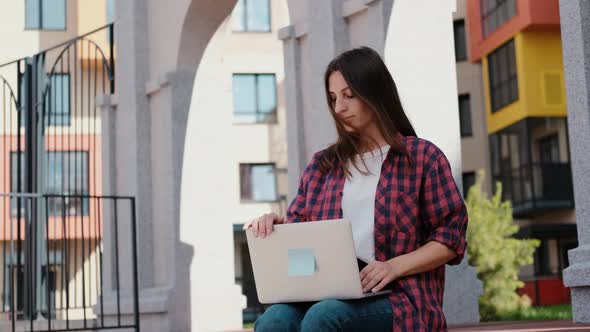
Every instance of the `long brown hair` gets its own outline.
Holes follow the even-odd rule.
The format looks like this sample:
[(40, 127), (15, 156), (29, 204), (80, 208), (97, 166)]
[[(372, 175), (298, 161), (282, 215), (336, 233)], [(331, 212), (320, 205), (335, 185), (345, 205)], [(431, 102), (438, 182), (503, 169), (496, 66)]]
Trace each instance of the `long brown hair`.
[(347, 176), (351, 174), (347, 166), (349, 160), (355, 168), (360, 171), (353, 157), (369, 148), (369, 142), (358, 133), (354, 132), (347, 132), (343, 124), (335, 114), (329, 92), (329, 78), (332, 73), (338, 71), (342, 74), (349, 87), (357, 97), (361, 99), (374, 113), (377, 121), (378, 127), (391, 150), (407, 156), (406, 148), (399, 134), (406, 136), (417, 136), (402, 106), (395, 83), (389, 71), (378, 53), (369, 47), (360, 47), (345, 52), (339, 55), (330, 62), (324, 74), (325, 89), (328, 105), (336, 125), (338, 136), (337, 141), (326, 150), (319, 158), (320, 170), (325, 173), (329, 172), (338, 168), (342, 169)]

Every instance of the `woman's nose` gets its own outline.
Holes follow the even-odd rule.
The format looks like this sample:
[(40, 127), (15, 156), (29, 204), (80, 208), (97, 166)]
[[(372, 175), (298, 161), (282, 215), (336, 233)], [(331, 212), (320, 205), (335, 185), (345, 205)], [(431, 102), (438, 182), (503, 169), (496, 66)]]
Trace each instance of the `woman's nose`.
[(346, 107), (343, 102), (339, 102), (338, 99), (335, 103), (334, 109), (335, 113), (339, 114), (340, 113), (344, 113), (342, 112), (346, 111)]

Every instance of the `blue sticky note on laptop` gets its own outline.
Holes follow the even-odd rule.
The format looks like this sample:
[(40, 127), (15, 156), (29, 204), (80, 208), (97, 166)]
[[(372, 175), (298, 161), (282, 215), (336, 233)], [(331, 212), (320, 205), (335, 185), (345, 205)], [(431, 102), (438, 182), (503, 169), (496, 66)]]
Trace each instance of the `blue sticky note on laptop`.
[(300, 248), (296, 249), (288, 249), (288, 276), (310, 276), (314, 274), (315, 270), (315, 260), (314, 256), (313, 249), (309, 248)]

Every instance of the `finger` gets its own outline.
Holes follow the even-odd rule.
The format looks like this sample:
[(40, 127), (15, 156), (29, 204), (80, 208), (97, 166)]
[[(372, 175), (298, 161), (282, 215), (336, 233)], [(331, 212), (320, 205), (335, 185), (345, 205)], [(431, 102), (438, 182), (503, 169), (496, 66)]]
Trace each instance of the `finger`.
[(386, 275), (385, 271), (379, 270), (381, 271), (376, 271), (372, 274), (370, 278), (367, 278), (367, 281), (364, 287), (363, 287), (365, 292), (369, 291), (370, 290), (376, 286), (380, 281), (386, 277)]
[(269, 218), (269, 221), (268, 219), (266, 225), (265, 223), (266, 231), (267, 235), (270, 235), (273, 230), (273, 225), (274, 221), (273, 218)]
[(369, 288), (369, 284), (375, 279), (378, 278), (379, 272), (379, 271), (375, 269), (365, 276), (366, 277), (362, 280), (361, 284), (364, 290)]
[(262, 238), (265, 238), (267, 234), (267, 230), (266, 225), (268, 223), (268, 219), (272, 219), (273, 218), (268, 215), (264, 215), (259, 222), (259, 233)]
[(250, 228), (253, 222), (253, 220), (250, 220), (250, 221), (245, 224), (244, 223), (243, 230), (245, 231), (249, 228)]
[(375, 293), (380, 291), (385, 287), (391, 282), (390, 278), (386, 277), (387, 278), (383, 278), (374, 288), (373, 286), (372, 292)]
[(374, 269), (375, 265), (373, 262), (370, 262), (366, 267), (361, 270), (360, 275), (362, 281), (366, 276), (368, 274)]
[(363, 293), (365, 293), (372, 289), (375, 285), (381, 281), (381, 279), (377, 277), (376, 277), (372, 279), (371, 279), (368, 283), (363, 289)]
[(259, 219), (260, 219), (259, 217), (257, 220), (252, 223), (253, 234), (255, 238), (256, 236), (257, 238), (258, 234)]
[(379, 265), (376, 261), (369, 263), (361, 272), (365, 271), (363, 276), (361, 279), (361, 280), (366, 279), (365, 282), (366, 283), (368, 282), (370, 278), (368, 279), (367, 280), (367, 276), (372, 275), (374, 276), (379, 270)]

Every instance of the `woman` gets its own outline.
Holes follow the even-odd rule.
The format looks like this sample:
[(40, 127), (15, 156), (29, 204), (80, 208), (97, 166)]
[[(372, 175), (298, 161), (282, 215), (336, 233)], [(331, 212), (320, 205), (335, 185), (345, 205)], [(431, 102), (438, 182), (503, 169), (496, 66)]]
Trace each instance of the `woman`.
[(254, 236), (265, 237), (272, 233), (274, 224), (345, 218), (351, 221), (357, 257), (369, 264), (360, 273), (363, 292), (377, 292), (388, 286), (394, 291), (389, 295), (348, 301), (328, 300), (312, 303), (278, 304), (270, 306), (255, 324), (255, 331), (446, 331), (446, 321), (442, 310), (445, 270), (445, 263), (452, 265), (460, 263), (466, 249), (467, 210), (459, 190), (453, 179), (448, 161), (444, 154), (431, 142), (418, 138), (402, 107), (394, 81), (378, 53), (366, 46), (345, 52), (337, 57), (329, 64), (324, 77), (328, 104), (337, 127), (338, 141), (326, 149), (316, 153), (302, 174), (297, 195), (288, 208), (286, 219), (273, 213), (262, 216), (246, 224), (244, 230), (252, 226)]

